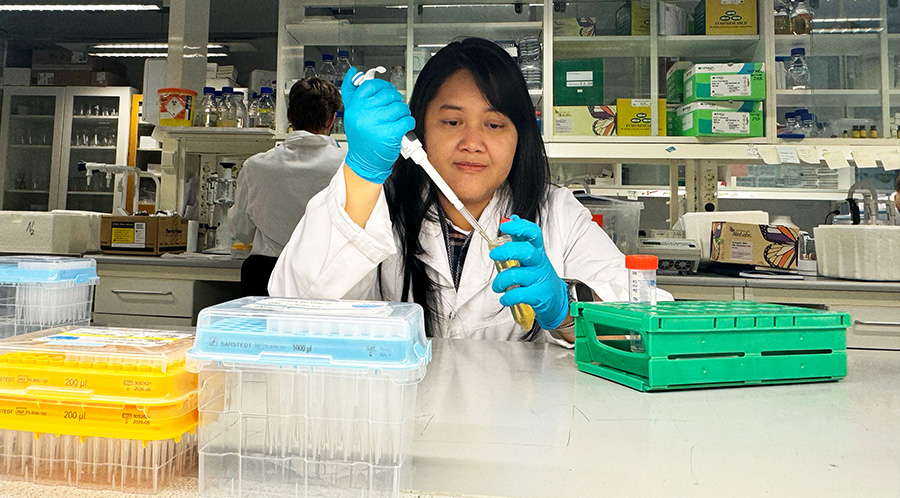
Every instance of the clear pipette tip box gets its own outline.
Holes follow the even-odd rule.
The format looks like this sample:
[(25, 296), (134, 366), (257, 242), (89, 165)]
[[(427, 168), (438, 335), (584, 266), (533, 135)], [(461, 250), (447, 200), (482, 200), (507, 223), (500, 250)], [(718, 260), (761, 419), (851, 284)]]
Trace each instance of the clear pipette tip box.
[(0, 338), (12, 336), (62, 325), (90, 325), (94, 288), (98, 281), (95, 260), (88, 258), (60, 257), (55, 256), (0, 256)]
[(193, 468), (196, 462), (196, 431), (198, 416), (197, 375), (185, 370), (185, 354), (193, 343), (193, 335), (162, 330), (88, 327), (61, 327), (21, 335), (0, 340), (0, 476), (5, 479), (18, 479), (40, 483), (144, 493), (156, 493)]
[(200, 372), (199, 472), (200, 494), (205, 497), (292, 497), (335, 496), (398, 497), (407, 482), (414, 421), (416, 391), (431, 357), (431, 343), (425, 336), (422, 310), (418, 305), (403, 303), (282, 299), (250, 297), (207, 308), (199, 314), (195, 346), (188, 354), (188, 369)]

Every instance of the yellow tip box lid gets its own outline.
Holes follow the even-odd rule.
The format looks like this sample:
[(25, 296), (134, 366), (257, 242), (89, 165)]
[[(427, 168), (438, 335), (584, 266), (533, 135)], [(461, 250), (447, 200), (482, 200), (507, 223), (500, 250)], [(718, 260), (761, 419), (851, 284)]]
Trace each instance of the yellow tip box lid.
[(34, 399), (153, 405), (166, 405), (179, 402), (192, 395), (197, 390), (197, 375), (185, 370), (185, 355), (193, 344), (193, 334), (149, 329), (85, 327), (61, 327), (17, 336), (0, 341), (0, 396), (28, 397)]

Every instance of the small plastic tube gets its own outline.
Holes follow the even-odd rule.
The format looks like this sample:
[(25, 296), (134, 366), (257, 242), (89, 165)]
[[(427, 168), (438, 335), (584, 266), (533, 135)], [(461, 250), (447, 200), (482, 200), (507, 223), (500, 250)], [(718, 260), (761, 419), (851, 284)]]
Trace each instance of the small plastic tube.
[[(657, 301), (656, 294), (656, 273), (658, 266), (658, 257), (651, 255), (629, 255), (625, 257), (629, 276), (629, 304), (644, 303), (654, 307)], [(642, 353), (646, 350), (639, 331), (632, 331), (630, 341), (632, 352)]]
[[(516, 323), (526, 331), (530, 331), (534, 325), (535, 315), (533, 308), (529, 305), (520, 303), (510, 307), (513, 316)], [(515, 260), (510, 260), (506, 261), (494, 261), (498, 273), (512, 267), (519, 266), (519, 262)], [(504, 235), (490, 241), (489, 248), (492, 249), (511, 241), (513, 239), (508, 235)]]

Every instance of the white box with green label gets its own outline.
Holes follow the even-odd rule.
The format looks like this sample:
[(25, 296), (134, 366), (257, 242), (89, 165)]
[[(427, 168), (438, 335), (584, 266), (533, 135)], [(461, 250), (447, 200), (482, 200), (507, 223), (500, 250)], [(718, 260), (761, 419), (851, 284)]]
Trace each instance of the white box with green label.
[(729, 63), (725, 64), (695, 64), (684, 72), (684, 104), (699, 101), (724, 100), (759, 101), (765, 100), (765, 75), (763, 63)]
[(677, 116), (680, 120), (680, 135), (684, 136), (725, 137), (763, 137), (763, 111), (761, 102), (695, 102), (680, 107), (677, 112)]

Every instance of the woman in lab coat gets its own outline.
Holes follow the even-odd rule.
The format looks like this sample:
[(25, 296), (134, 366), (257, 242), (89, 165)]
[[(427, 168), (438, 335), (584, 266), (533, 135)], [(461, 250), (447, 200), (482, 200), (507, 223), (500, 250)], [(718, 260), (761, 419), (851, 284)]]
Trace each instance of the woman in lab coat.
[(345, 152), (330, 135), (337, 111), (343, 106), (338, 89), (332, 83), (316, 78), (299, 80), (291, 87), (287, 116), (294, 130), (287, 137), (283, 143), (268, 151), (250, 157), (244, 164), (238, 176), (235, 203), (229, 214), (235, 237), (242, 242), (253, 244), (251, 254), (242, 264), (241, 279), (242, 295), (266, 295), (269, 277), (277, 259), (305, 211), (308, 201), (328, 184), (343, 162)]
[[(543, 340), (569, 345), (574, 337), (568, 305), (574, 290), (581, 287), (578, 300), (626, 300), (628, 295), (624, 256), (568, 190), (551, 186), (549, 168), (530, 96), (519, 68), (504, 50), (487, 40), (472, 38), (446, 45), (426, 65), (419, 76), (408, 108), (395, 88), (384, 80), (368, 80), (356, 88), (349, 82), (356, 69), (346, 75), (342, 89), (349, 151), (343, 166), (326, 189), (313, 198), (272, 273), (268, 291), (274, 296), (414, 301), (424, 307), (428, 335), (439, 337), (509, 340)], [(490, 236), (506, 232), (516, 240), (491, 250), (454, 207), (440, 194), (421, 168), (410, 161), (398, 158), (402, 135), (414, 128), (434, 166)], [(534, 329), (523, 332), (505, 306), (528, 303), (537, 313)], [(522, 265), (497, 274), (493, 260), (518, 260)], [(501, 217), (513, 215), (513, 220), (501, 224)]]

